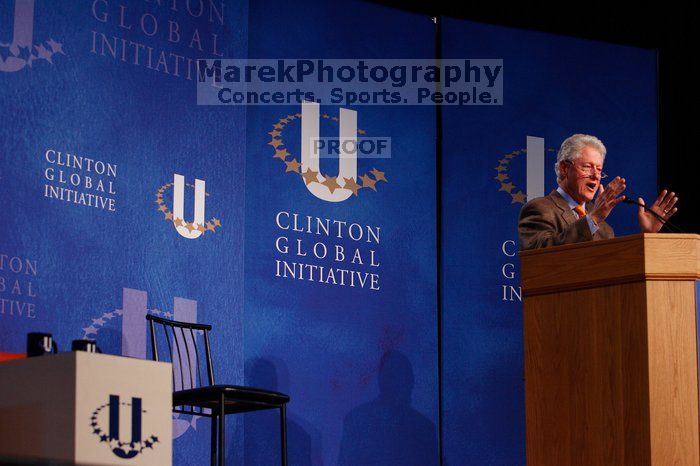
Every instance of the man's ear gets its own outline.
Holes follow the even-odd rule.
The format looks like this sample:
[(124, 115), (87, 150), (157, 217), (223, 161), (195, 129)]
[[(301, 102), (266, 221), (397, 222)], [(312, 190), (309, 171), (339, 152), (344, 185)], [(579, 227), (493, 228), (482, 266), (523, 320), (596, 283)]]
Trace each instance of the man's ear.
[(568, 173), (569, 166), (566, 161), (560, 161), (559, 164), (559, 170), (561, 177), (562, 180)]

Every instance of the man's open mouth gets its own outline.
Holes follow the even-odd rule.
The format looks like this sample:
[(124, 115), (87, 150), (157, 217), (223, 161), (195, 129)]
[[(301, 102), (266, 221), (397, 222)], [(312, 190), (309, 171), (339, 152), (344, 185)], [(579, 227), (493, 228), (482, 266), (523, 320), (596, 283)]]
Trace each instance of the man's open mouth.
[(589, 182), (585, 184), (588, 188), (590, 190), (594, 192), (597, 188), (597, 183), (595, 182)]

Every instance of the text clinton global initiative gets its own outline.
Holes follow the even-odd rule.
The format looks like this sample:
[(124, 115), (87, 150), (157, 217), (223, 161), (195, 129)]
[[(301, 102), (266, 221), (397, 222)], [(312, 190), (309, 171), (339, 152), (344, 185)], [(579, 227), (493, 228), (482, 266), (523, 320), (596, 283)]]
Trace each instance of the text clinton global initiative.
[[(275, 241), (275, 251), (283, 257), (275, 260), (275, 277), (316, 282), (318, 283), (379, 291), (379, 270), (378, 250), (380, 243), (380, 227), (333, 219), (323, 218), (281, 211), (275, 215), (275, 227), (285, 233), (280, 234)], [(289, 256), (294, 257), (294, 261), (288, 260)]]

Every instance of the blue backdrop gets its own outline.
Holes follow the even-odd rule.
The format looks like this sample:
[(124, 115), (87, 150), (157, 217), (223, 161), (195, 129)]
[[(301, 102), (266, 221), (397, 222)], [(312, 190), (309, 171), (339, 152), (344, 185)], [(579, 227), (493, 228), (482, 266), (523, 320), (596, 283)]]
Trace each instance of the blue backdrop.
[[(343, 202), (327, 202), (308, 191), (304, 179), (287, 163), (300, 162), (301, 130), (301, 106), (249, 107), (247, 125), (245, 280), (245, 356), (250, 365), (249, 383), (270, 379), (291, 396), (291, 464), (382, 464), (429, 465), (438, 463), (437, 432), (438, 413), (437, 362), (435, 151), (435, 107), (344, 106), (357, 112), (359, 136), (392, 138), (391, 159), (358, 159), (358, 175), (377, 179), (374, 190), (366, 186)], [(251, 3), (249, 44), (251, 58), (430, 58), (434, 53), (435, 24), (429, 18), (403, 13), (380, 6), (351, 1), (341, 5), (322, 1), (306, 2), (306, 8), (282, 0)], [(378, 275), (378, 290), (277, 277), (276, 260), (334, 267)], [(340, 240), (336, 231), (330, 236), (282, 230), (275, 221), (280, 212), (299, 215), (306, 226), (306, 216), (346, 222), (379, 229), (379, 242), (351, 241), (346, 232)], [(246, 422), (246, 455), (257, 459), (250, 464), (274, 464), (273, 454), (274, 438), (258, 441), (248, 428), (259, 414), (252, 414)], [(320, 136), (338, 137), (339, 106), (320, 105)], [(321, 158), (320, 172), (334, 176), (338, 173), (338, 160)], [(315, 258), (312, 249), (320, 241), (331, 251), (327, 259)], [(291, 252), (282, 255), (275, 246), (278, 237), (287, 237)], [(337, 245), (345, 249), (346, 260), (338, 262), (333, 254)], [(351, 263), (351, 257), (358, 248), (364, 264)], [(274, 156), (284, 149), (290, 154), (284, 160)], [(304, 257), (298, 255), (297, 240), (301, 240)], [(272, 414), (268, 425), (273, 431), (276, 420)], [(290, 223), (283, 213), (282, 228)]]

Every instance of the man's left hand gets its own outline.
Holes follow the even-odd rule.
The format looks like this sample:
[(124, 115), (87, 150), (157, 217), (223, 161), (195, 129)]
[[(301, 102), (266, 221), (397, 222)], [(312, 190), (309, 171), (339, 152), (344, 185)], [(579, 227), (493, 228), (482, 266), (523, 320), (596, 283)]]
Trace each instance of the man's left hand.
[[(649, 212), (640, 206), (638, 210), (638, 217), (641, 233), (655, 233), (659, 231), (667, 220), (676, 213), (678, 209), (674, 206), (678, 200), (674, 192), (670, 192), (663, 190), (649, 209), (663, 218), (663, 221), (659, 219)], [(638, 203), (645, 205), (643, 198), (638, 198)]]

